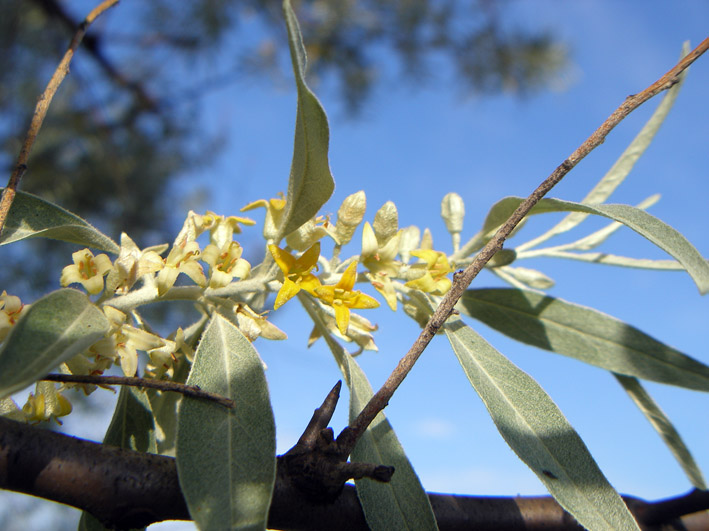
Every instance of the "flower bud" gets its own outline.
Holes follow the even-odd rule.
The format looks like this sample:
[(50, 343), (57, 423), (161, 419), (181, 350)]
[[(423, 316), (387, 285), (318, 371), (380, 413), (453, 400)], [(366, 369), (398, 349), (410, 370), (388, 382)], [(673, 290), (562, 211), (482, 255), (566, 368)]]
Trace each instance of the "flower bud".
[(337, 212), (337, 220), (335, 230), (338, 239), (341, 245), (345, 245), (351, 240), (355, 230), (362, 220), (366, 209), (366, 196), (364, 191), (360, 191), (345, 198)]
[(377, 212), (373, 223), (373, 227), (376, 237), (380, 244), (386, 243), (398, 230), (398, 213), (395, 204), (388, 200)]
[(453, 244), (454, 250), (458, 250), (460, 243), (460, 233), (462, 230), (465, 211), (463, 199), (456, 193), (452, 192), (444, 196), (441, 205), (441, 215), (445, 223), (447, 228), (453, 239)]

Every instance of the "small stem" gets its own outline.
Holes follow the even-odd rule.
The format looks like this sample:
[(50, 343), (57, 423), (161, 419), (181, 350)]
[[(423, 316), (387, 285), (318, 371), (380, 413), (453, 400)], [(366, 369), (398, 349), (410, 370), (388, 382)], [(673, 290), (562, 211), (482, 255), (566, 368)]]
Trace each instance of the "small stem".
[(27, 163), (29, 155), (52, 100), (55, 94), (69, 70), (69, 65), (90, 24), (105, 11), (117, 4), (119, 0), (105, 0), (99, 5), (93, 9), (79, 26), (74, 35), (67, 50), (52, 76), (45, 90), (38, 100), (30, 126), (19, 154), (16, 166), (0, 199), (0, 232), (4, 225), (21, 179), (27, 170)]
[(149, 379), (136, 377), (114, 376), (82, 375), (54, 374), (48, 374), (40, 380), (67, 383), (89, 384), (101, 386), (110, 385), (121, 385), (155, 389), (165, 392), (176, 392), (190, 397), (212, 401), (230, 409), (235, 407), (234, 401), (230, 399), (217, 394), (202, 390), (198, 387), (170, 381)]
[(353, 449), (357, 441), (374, 419), (378, 413), (384, 409), (398, 387), (403, 381), (430, 342), (454, 310), (455, 305), (473, 280), (495, 254), (501, 249), (506, 239), (533, 207), (572, 169), (586, 156), (604, 141), (607, 135), (627, 116), (650, 98), (678, 83), (680, 74), (705, 52), (709, 47), (709, 37), (682, 59), (670, 70), (658, 80), (640, 93), (630, 96), (565, 160), (524, 200), (477, 255), (473, 261), (466, 269), (455, 274), (453, 285), (431, 317), (415, 342), (380, 389), (373, 396), (360, 413), (340, 435), (337, 442), (344, 448)]

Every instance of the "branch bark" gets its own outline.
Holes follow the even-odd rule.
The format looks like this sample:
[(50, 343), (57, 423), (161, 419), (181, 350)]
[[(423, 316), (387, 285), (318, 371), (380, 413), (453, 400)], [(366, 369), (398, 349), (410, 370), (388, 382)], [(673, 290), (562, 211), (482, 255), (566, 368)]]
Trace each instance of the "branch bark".
[[(180, 489), (174, 458), (131, 451), (83, 440), (0, 417), (0, 488), (26, 493), (73, 506), (91, 513), (108, 527), (123, 529), (140, 527), (168, 519), (186, 520), (190, 517)], [(582, 529), (551, 497), (487, 497), (428, 494), (441, 531), (469, 529), (488, 530), (532, 530), (539, 529), (563, 531)], [(268, 523), (269, 528), (289, 530), (328, 530), (359, 531), (368, 529), (354, 486), (347, 485), (335, 502), (327, 504), (312, 503), (288, 481), (283, 470), (279, 467)], [(709, 529), (709, 492), (695, 490), (686, 495), (653, 503), (630, 497), (624, 499), (644, 530), (659, 530), (662, 526), (673, 525), (691, 531)]]

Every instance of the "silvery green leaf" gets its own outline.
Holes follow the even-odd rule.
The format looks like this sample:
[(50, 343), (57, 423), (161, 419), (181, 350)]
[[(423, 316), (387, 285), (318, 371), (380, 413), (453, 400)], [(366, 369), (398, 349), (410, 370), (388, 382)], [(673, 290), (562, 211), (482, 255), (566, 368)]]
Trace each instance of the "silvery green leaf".
[(709, 391), (709, 367), (694, 359), (658, 341), (632, 326), (599, 311), (529, 290), (502, 289), (472, 289), (465, 292), (458, 305), (460, 311), (484, 323), (494, 329), (518, 341), (571, 357), (616, 373), (634, 377), (701, 391)]
[(329, 128), (325, 112), (318, 100), (307, 85), (305, 80), (306, 64), (306, 55), (298, 23), (289, 0), (284, 0), (283, 9), (288, 32), (288, 39), (298, 95), (294, 147), (285, 211), (278, 232), (279, 239), (292, 232), (316, 215), (332, 194), (334, 187), (334, 181), (330, 171), (328, 159), (329, 137)]
[(179, 480), (190, 514), (201, 529), (265, 529), (275, 478), (275, 426), (266, 382), (261, 361), (253, 346), (234, 325), (216, 313), (207, 327), (196, 351), (195, 358), (187, 383), (236, 401), (235, 408), (229, 409), (213, 402), (183, 397), (178, 414), (177, 447), (176, 457)]
[(34, 302), (15, 325), (0, 350), (0, 399), (26, 387), (45, 375), (72, 357), (82, 352), (102, 337), (109, 330), (109, 324), (103, 312), (92, 303), (85, 294), (73, 289), (65, 288), (51, 293)]
[(635, 378), (622, 375), (614, 374), (615, 377), (661, 437), (672, 453), (693, 485), (699, 489), (706, 490), (707, 486), (704, 480), (702, 473), (681, 437), (669, 419), (658, 405), (647, 392), (640, 382)]
[[(587, 251), (601, 245), (605, 240), (622, 226), (622, 223), (616, 222), (612, 222), (606, 226), (576, 241), (563, 246), (565, 249), (579, 251)], [(659, 201), (661, 195), (655, 194), (635, 206), (638, 208), (645, 210)]]
[[(596, 204), (605, 202), (624, 180), (650, 144), (672, 107), (687, 74), (686, 70), (679, 76), (679, 81), (668, 90), (652, 116), (606, 174), (584, 198), (581, 202), (587, 204)], [(570, 230), (581, 223), (589, 215), (581, 212), (574, 212), (569, 214), (547, 232), (521, 246), (521, 250), (530, 248), (554, 236)], [(686, 42), (680, 57), (684, 57), (691, 50)]]
[[(598, 215), (618, 221), (641, 235), (676, 259), (690, 275), (702, 294), (709, 292), (709, 265), (696, 248), (680, 233), (660, 220), (641, 209), (629, 205), (611, 204), (588, 205), (555, 199), (544, 198), (530, 211), (530, 215), (552, 212), (580, 212)], [(486, 235), (500, 226), (524, 199), (517, 197), (507, 197), (497, 202), (490, 211), (481, 232)]]
[(550, 250), (543, 255), (549, 257), (562, 258), (608, 265), (645, 269), (650, 269), (674, 271), (683, 271), (684, 269), (680, 263), (674, 260), (664, 260), (642, 259), (621, 256), (599, 252), (582, 253), (562, 251)]
[(87, 222), (70, 212), (52, 203), (25, 192), (18, 191), (16, 195), (0, 237), (0, 245), (2, 245), (29, 238), (41, 237), (60, 240), (117, 254), (120, 247), (112, 240)]
[(527, 287), (540, 290), (547, 290), (554, 286), (554, 281), (549, 277), (540, 271), (528, 268), (520, 267), (515, 267), (505, 266), (507, 267), (495, 268), (493, 272), (516, 287)]
[(483, 401), (500, 433), (507, 443), (540, 479), (553, 497), (583, 526), (591, 530), (619, 529), (628, 530), (639, 528), (622, 499), (607, 481), (581, 439), (551, 399), (535, 381), (487, 343), (484, 339), (454, 315), (445, 323), (444, 330), (467, 377)]

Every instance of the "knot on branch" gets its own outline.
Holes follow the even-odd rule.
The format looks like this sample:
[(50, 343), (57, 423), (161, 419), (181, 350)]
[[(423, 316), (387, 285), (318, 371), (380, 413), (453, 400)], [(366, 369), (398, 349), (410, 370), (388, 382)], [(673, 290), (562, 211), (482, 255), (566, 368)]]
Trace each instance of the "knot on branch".
[(347, 480), (354, 479), (369, 478), (382, 482), (389, 482), (394, 472), (394, 467), (364, 463), (354, 463), (347, 461), (350, 451), (347, 447), (335, 440), (333, 430), (327, 426), (331, 419), (338, 401), (342, 384), (340, 380), (330, 392), (320, 408), (316, 409), (308, 425), (296, 445), (283, 455), (278, 457), (278, 474), (280, 479), (289, 482), (311, 502), (320, 503), (331, 503), (340, 495)]

